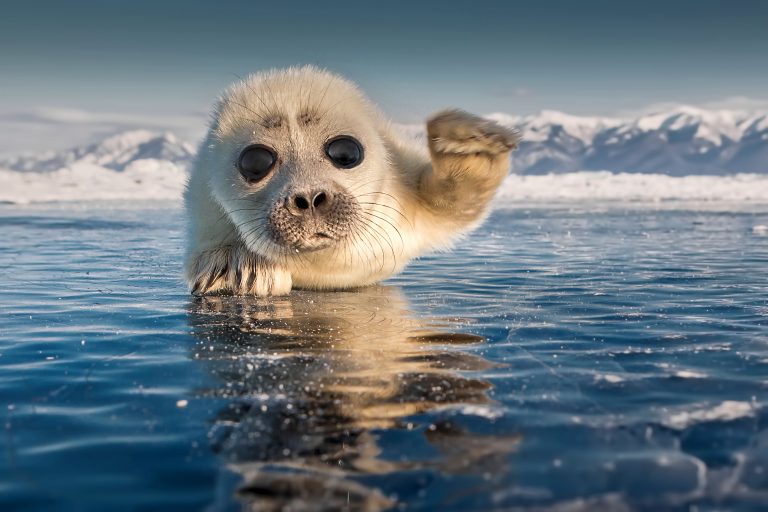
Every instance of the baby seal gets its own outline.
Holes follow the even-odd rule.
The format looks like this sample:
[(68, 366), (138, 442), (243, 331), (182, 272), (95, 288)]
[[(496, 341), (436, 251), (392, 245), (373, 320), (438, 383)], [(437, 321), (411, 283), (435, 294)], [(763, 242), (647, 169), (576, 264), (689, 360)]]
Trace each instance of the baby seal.
[(200, 149), (184, 194), (189, 223), (185, 276), (194, 294), (282, 295), (294, 288), (331, 290), (352, 288), (376, 283), (401, 270), (409, 260), (425, 252), (448, 247), (457, 237), (477, 226), (487, 214), (490, 201), (509, 170), (509, 154), (519, 141), (518, 133), (458, 109), (440, 112), (427, 121), (428, 152), (403, 140), (373, 104), (349, 80), (313, 66), (270, 71), (251, 76), (230, 87), (216, 105), (210, 129)]

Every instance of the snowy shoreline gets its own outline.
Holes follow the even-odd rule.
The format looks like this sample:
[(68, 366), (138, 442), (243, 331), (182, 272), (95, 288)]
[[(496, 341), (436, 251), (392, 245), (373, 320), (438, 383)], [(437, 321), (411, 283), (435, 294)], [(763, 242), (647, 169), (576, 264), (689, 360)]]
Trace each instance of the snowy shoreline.
[(571, 173), (539, 175), (513, 175), (508, 177), (500, 189), (497, 200), (502, 205), (509, 200), (517, 202), (525, 201), (540, 202), (558, 201), (569, 202), (593, 201), (608, 202), (612, 201), (658, 203), (672, 201), (724, 203), (737, 201), (768, 205), (768, 174), (739, 174), (718, 176), (704, 175), (672, 176), (661, 174), (614, 173), (606, 171), (582, 171)]
[[(661, 174), (635, 174), (600, 171), (581, 171), (572, 173), (537, 175), (510, 175), (501, 186), (496, 201), (496, 207), (516, 207), (522, 204), (580, 203), (587, 202), (612, 203), (645, 203), (692, 202), (712, 204), (745, 203), (755, 205), (768, 204), (768, 174), (740, 174), (720, 176), (694, 175), (677, 177)], [(187, 176), (186, 167), (168, 161), (152, 159), (143, 159), (132, 162), (121, 171), (114, 170), (91, 164), (80, 163), (51, 172), (23, 172), (0, 170), (0, 203), (21, 204), (122, 200), (127, 201), (160, 200), (171, 202), (180, 202)]]

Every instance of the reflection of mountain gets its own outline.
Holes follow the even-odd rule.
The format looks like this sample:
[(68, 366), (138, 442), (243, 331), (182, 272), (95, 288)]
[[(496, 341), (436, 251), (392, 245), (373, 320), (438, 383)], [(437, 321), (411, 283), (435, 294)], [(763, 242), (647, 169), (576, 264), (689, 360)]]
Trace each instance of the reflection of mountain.
[[(389, 286), (332, 294), (300, 293), (268, 300), (237, 297), (208, 297), (197, 299), (190, 305), (189, 320), (199, 344), (195, 354), (221, 384), (205, 393), (230, 399), (229, 405), (218, 413), (212, 433), (215, 447), (245, 479), (238, 494), (251, 510), (340, 509), (348, 504), (352, 509), (379, 510), (391, 507), (395, 501), (363, 480), (368, 477), (428, 468), (443, 473), (501, 472), (519, 439), (514, 435), (503, 437), (474, 434), (447, 421), (424, 425), (407, 417), (449, 406), (489, 404), (487, 382), (460, 373), (488, 368), (491, 364), (454, 346), (483, 342), (479, 336), (439, 331), (414, 319), (398, 290)], [(379, 433), (392, 431), (418, 434), (441, 456), (414, 456), (392, 459), (379, 444)]]

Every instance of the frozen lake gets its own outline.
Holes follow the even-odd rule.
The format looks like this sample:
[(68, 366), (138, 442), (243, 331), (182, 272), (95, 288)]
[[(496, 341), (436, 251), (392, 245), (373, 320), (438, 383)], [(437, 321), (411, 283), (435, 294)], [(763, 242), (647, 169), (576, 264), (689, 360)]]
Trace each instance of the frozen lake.
[(504, 209), (452, 252), (425, 257), (382, 286), (347, 293), (296, 293), (276, 299), (190, 297), (179, 278), (184, 220), (180, 210), (146, 202), (129, 208), (100, 205), (0, 206), (0, 403), (3, 426), (0, 510), (317, 510), (322, 504), (329, 510), (512, 510), (531, 507), (566, 510), (759, 510), (768, 499), (768, 207), (752, 206), (734, 212), (689, 208), (570, 206)]

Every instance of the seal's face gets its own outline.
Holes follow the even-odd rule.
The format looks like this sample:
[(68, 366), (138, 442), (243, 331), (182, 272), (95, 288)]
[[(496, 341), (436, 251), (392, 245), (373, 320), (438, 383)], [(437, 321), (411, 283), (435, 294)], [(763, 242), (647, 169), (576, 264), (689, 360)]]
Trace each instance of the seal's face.
[(234, 86), (221, 101), (214, 121), (209, 156), (216, 171), (211, 177), (211, 189), (250, 250), (275, 261), (299, 257), (324, 250), (338, 253), (342, 262), (346, 252), (352, 253), (356, 244), (373, 244), (376, 237), (382, 237), (382, 228), (371, 222), (389, 167), (385, 149), (376, 128), (376, 112), (350, 83), (330, 74), (289, 74), (249, 79)]

